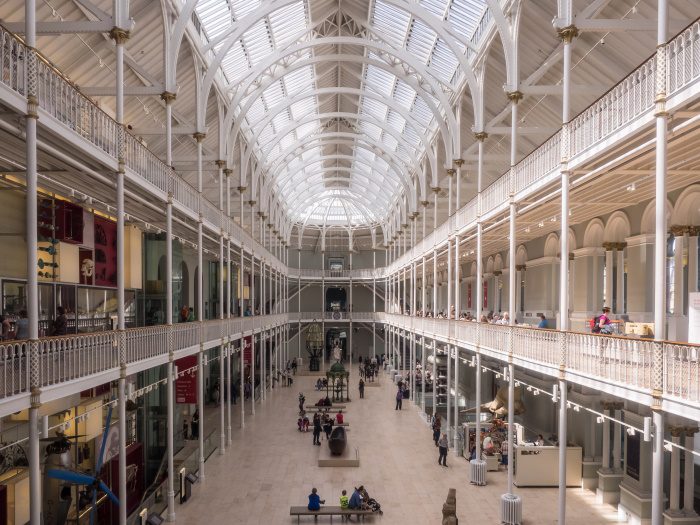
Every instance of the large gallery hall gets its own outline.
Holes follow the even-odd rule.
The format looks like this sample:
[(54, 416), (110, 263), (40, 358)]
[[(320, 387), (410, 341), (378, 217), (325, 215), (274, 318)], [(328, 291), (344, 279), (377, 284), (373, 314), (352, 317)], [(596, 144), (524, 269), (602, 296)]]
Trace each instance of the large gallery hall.
[(0, 9), (0, 525), (288, 524), (357, 521), (387, 525), (554, 524), (700, 525), (700, 188), (700, 0), (2, 0)]

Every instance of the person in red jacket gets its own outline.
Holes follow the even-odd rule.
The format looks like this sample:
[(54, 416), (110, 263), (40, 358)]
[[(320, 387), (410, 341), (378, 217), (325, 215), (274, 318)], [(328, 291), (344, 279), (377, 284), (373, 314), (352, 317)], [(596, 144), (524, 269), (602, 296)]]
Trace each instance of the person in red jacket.
[(342, 425), (344, 421), (344, 416), (342, 412), (342, 409), (339, 409), (335, 419), (337, 424)]

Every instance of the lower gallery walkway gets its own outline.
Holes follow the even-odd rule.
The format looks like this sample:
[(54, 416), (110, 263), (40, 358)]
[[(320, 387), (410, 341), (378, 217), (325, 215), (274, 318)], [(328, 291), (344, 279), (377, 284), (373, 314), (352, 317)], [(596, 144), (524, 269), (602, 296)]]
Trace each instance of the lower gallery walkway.
[[(233, 447), (222, 457), (216, 451), (206, 463), (206, 482), (195, 486), (192, 500), (181, 506), (177, 505), (177, 522), (187, 524), (205, 524), (209, 523), (273, 525), (297, 522), (289, 514), (289, 506), (306, 504), (311, 488), (315, 486), (328, 505), (337, 505), (342, 488), (350, 495), (354, 486), (364, 484), (370, 495), (381, 503), (385, 515), (366, 518), (366, 522), (387, 525), (431, 525), (440, 523), (442, 506), (449, 487), (457, 488), (458, 518), (465, 523), (499, 524), (499, 497), (505, 490), (507, 475), (505, 471), (489, 473), (487, 487), (470, 486), (467, 460), (448, 455), (448, 469), (437, 465), (438, 454), (429, 427), (421, 418), (419, 408), (405, 400), (402, 411), (394, 411), (394, 387), (381, 372), (381, 387), (366, 387), (364, 399), (360, 399), (356, 387), (358, 378), (356, 367), (351, 378), (351, 401), (348, 405), (346, 419), (350, 426), (348, 446), (360, 448), (360, 468), (317, 467), (319, 447), (312, 446), (312, 433), (299, 433), (296, 428), (298, 393), (303, 391), (310, 406), (322, 396), (313, 389), (316, 377), (296, 375), (293, 388), (276, 388), (261, 405), (256, 405), (256, 416), (249, 416), (250, 408), (246, 406), (246, 428), (239, 429), (239, 406), (233, 406)], [(613, 507), (595, 504), (593, 493), (573, 488), (568, 491), (567, 525), (591, 525), (616, 522), (616, 512)], [(517, 489), (523, 500), (524, 522), (531, 525), (556, 524), (557, 488)], [(318, 523), (330, 523), (329, 517), (320, 517)], [(311, 516), (301, 522), (313, 523)], [(323, 437), (322, 447), (328, 446)]]

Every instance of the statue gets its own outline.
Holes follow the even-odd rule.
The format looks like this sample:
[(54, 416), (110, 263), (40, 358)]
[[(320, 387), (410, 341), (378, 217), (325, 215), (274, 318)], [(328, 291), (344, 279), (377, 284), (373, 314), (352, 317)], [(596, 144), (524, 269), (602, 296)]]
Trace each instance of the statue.
[(337, 362), (341, 361), (342, 357), (342, 350), (338, 344), (336, 342), (333, 349), (333, 356), (335, 361)]
[(328, 443), (331, 454), (337, 456), (342, 455), (346, 447), (347, 443), (347, 437), (346, 433), (345, 428), (340, 426), (334, 428), (329, 438)]

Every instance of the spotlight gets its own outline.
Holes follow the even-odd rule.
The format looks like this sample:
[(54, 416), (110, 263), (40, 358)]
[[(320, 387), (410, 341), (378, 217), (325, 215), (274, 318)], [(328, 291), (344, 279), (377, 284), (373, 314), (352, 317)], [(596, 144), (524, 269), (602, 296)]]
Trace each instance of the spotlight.
[(604, 418), (603, 416), (599, 416), (596, 418), (596, 422), (599, 424), (602, 424), (604, 422)]
[(631, 436), (634, 436), (636, 433), (634, 428), (630, 427), (628, 428), (627, 429), (627, 434)]

